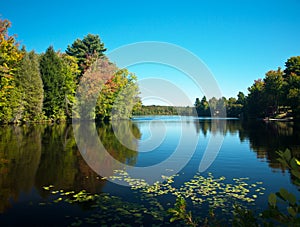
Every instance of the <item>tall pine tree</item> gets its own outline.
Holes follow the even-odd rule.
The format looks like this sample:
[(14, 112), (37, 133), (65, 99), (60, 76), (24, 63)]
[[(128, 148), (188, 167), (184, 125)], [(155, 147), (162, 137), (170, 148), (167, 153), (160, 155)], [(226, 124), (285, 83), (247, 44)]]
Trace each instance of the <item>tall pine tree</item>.
[(69, 45), (67, 48), (66, 52), (68, 55), (76, 57), (79, 66), (80, 72), (79, 76), (82, 76), (85, 71), (94, 63), (97, 58), (104, 56), (104, 54), (103, 54), (106, 50), (106, 48), (104, 48), (104, 43), (102, 43), (99, 36), (97, 35), (89, 34), (82, 39), (83, 40), (79, 39), (75, 40), (71, 46)]
[(65, 117), (64, 111), (65, 103), (65, 93), (63, 88), (64, 82), (64, 74), (63, 63), (61, 59), (54, 50), (51, 45), (42, 56), (40, 62), (40, 68), (41, 76), (43, 81), (44, 89), (44, 95), (43, 110), (46, 116), (51, 119), (64, 119)]
[(76, 75), (79, 73), (75, 58), (64, 54), (56, 53), (53, 48), (54, 47), (49, 47), (46, 51), (42, 56), (40, 62), (40, 68), (41, 76), (43, 81), (44, 89), (44, 95), (43, 110), (47, 118), (52, 119), (59, 119), (63, 120), (67, 118), (71, 118), (71, 109), (75, 101), (76, 81)]

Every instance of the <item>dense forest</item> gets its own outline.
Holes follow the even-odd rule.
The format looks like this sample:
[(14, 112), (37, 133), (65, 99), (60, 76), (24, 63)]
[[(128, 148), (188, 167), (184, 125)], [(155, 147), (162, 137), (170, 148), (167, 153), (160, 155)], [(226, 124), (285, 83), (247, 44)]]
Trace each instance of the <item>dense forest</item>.
[[(263, 79), (255, 80), (252, 86), (248, 88), (248, 95), (239, 92), (237, 97), (228, 98), (223, 97), (218, 99), (213, 97), (208, 100), (205, 96), (201, 99), (197, 98), (193, 107), (149, 106), (142, 106), (139, 96), (136, 76), (125, 69), (120, 69), (107, 58), (104, 53), (106, 50), (98, 35), (89, 34), (82, 39), (78, 39), (68, 46), (65, 52), (55, 51), (51, 45), (43, 54), (38, 54), (33, 51), (28, 52), (24, 46), (20, 49), (15, 35), (9, 35), (8, 30), (11, 25), (10, 21), (0, 19), (0, 123), (9, 123), (39, 121), (59, 121), (73, 118), (86, 117), (101, 120), (108, 120), (112, 118), (126, 118), (131, 117), (132, 113), (136, 115), (196, 115), (205, 117), (218, 116), (221, 110), (226, 109), (228, 117), (249, 118), (269, 118), (300, 119), (300, 56), (289, 58), (285, 64), (285, 69), (269, 70)], [(97, 100), (93, 109), (85, 110), (80, 103), (87, 102), (96, 94)], [(90, 81), (101, 85), (101, 93), (92, 85)], [(78, 87), (81, 82), (88, 85), (84, 87)]]
[[(83, 110), (74, 108), (78, 102), (78, 96), (85, 96), (83, 100), (87, 100), (90, 94), (97, 94), (97, 101), (92, 115), (89, 113), (92, 117), (101, 120), (106, 120), (112, 117), (113, 104), (117, 101), (119, 107), (128, 106), (128, 102), (132, 103), (130, 111), (114, 111), (114, 117), (130, 117), (132, 108), (141, 104), (138, 97), (138, 88), (136, 82), (137, 78), (126, 69), (120, 69), (108, 60), (104, 53), (106, 50), (98, 35), (89, 34), (82, 39), (78, 39), (68, 46), (65, 52), (55, 51), (51, 45), (43, 54), (38, 54), (33, 51), (27, 52), (24, 46), (20, 49), (15, 35), (9, 35), (8, 30), (11, 25), (10, 21), (0, 19), (0, 123), (7, 123), (25, 122), (36, 121), (58, 121), (71, 119), (75, 111), (77, 117), (82, 117)], [(90, 86), (89, 92), (79, 89), (79, 95), (75, 96), (77, 88), (79, 87), (80, 81)], [(91, 79), (101, 85), (101, 93), (92, 89)], [(121, 98), (118, 96), (125, 87), (127, 92), (122, 96), (126, 95), (127, 99)], [(101, 67), (101, 69), (91, 70), (93, 64)]]

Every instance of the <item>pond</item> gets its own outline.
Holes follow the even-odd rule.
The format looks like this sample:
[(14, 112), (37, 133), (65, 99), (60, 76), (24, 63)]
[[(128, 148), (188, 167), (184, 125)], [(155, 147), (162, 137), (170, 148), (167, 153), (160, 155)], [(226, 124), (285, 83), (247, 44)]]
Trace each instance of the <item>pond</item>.
[(172, 116), (136, 116), (130, 121), (121, 121), (114, 124), (100, 124), (84, 123), (44, 125), (0, 126), (0, 226), (62, 225), (125, 224), (162, 224), (167, 225), (170, 218), (166, 213), (167, 209), (173, 207), (177, 196), (184, 196), (187, 200), (187, 208), (196, 216), (206, 215), (212, 207), (219, 213), (224, 212), (224, 218), (229, 214), (234, 202), (258, 212), (267, 207), (268, 193), (277, 192), (282, 186), (299, 197), (298, 189), (293, 183), (293, 179), (288, 171), (284, 169), (278, 161), (276, 151), (289, 148), (295, 157), (300, 158), (300, 125), (292, 122), (264, 122), (260, 121), (242, 122), (236, 119), (218, 119)]

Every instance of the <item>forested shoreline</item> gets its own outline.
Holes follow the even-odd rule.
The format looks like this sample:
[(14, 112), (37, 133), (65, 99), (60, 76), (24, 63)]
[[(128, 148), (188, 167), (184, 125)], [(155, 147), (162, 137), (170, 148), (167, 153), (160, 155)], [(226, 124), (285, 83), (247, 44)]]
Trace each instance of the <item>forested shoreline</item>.
[[(8, 30), (11, 25), (10, 21), (0, 19), (0, 124), (27, 122), (62, 121), (74, 118), (79, 118), (84, 115), (99, 121), (110, 120), (113, 113), (115, 118), (129, 118), (133, 115), (195, 115), (205, 117), (217, 117), (226, 108), (226, 117), (235, 117), (245, 119), (269, 118), (284, 119), (300, 119), (300, 56), (292, 57), (286, 61), (284, 71), (280, 68), (267, 72), (264, 78), (256, 80), (248, 89), (247, 95), (241, 92), (235, 97), (210, 98), (209, 100), (204, 96), (201, 100), (197, 98), (193, 107), (149, 106), (143, 106), (139, 97), (139, 90), (137, 84), (137, 77), (126, 69), (120, 69), (107, 58), (104, 53), (106, 50), (98, 35), (87, 34), (83, 39), (78, 39), (68, 46), (65, 52), (57, 51), (50, 45), (43, 54), (38, 54), (33, 51), (27, 51), (25, 47), (20, 48), (15, 35), (9, 35)], [(72, 108), (79, 103), (75, 94), (82, 80), (86, 83), (93, 81), (101, 85), (102, 89), (92, 113), (83, 113), (82, 109)], [(81, 94), (86, 96), (87, 101), (91, 92), (94, 96), (98, 91), (91, 86), (89, 92), (78, 89)], [(91, 67), (96, 61), (99, 68), (97, 72), (92, 71)], [(121, 92), (126, 88), (128, 90), (126, 94)], [(114, 109), (116, 100), (118, 110)], [(123, 98), (118, 97), (123, 94)]]
[[(38, 54), (33, 51), (28, 52), (24, 46), (20, 48), (15, 35), (9, 35), (8, 30), (11, 25), (10, 21), (0, 19), (0, 123), (4, 124), (9, 123), (56, 121), (64, 121), (75, 117), (80, 118), (83, 111), (72, 107), (79, 103), (75, 94), (80, 82), (86, 83), (90, 88), (88, 93), (79, 89), (79, 96), (85, 96), (85, 100), (91, 95), (99, 94), (93, 114), (88, 113), (91, 117), (100, 121), (105, 120), (109, 120), (112, 116), (113, 105), (117, 99), (119, 106), (128, 106), (128, 102), (132, 102), (133, 108), (139, 105), (138, 88), (136, 84), (137, 77), (126, 69), (120, 69), (107, 58), (104, 53), (106, 50), (98, 35), (87, 34), (83, 39), (76, 39), (72, 44), (68, 46), (65, 52), (57, 51), (50, 45), (44, 53)], [(131, 112), (121, 112), (114, 113), (115, 117), (131, 117)], [(118, 94), (125, 88), (130, 90), (126, 93), (127, 100), (119, 98)], [(92, 87), (95, 82), (101, 85), (101, 93)], [(102, 68), (95, 71), (90, 68), (94, 64)], [(76, 116), (73, 115), (75, 111)]]
[(218, 98), (213, 97), (208, 100), (204, 95), (202, 99), (196, 98), (194, 105), (194, 107), (182, 107), (160, 106), (144, 106), (139, 110), (138, 110), (133, 114), (140, 115), (196, 115), (202, 117), (212, 117), (225, 116), (219, 114), (226, 108), (226, 116), (229, 117), (244, 119), (269, 119), (300, 120), (300, 56), (296, 56), (288, 59), (285, 63), (285, 69), (278, 68), (277, 70), (271, 70), (266, 73), (264, 78), (255, 80), (253, 84), (248, 89), (248, 95), (246, 95), (242, 92), (237, 93), (237, 98), (231, 97), (227, 99), (226, 97)]

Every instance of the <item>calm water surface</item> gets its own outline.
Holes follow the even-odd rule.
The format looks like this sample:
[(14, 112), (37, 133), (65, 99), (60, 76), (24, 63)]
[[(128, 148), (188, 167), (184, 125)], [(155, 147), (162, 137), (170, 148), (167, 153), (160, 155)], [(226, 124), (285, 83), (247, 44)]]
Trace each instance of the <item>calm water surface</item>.
[[(267, 195), (271, 192), (275, 192), (284, 187), (299, 196), (298, 188), (294, 186), (290, 173), (283, 168), (277, 160), (276, 150), (291, 149), (294, 156), (300, 158), (300, 126), (291, 122), (242, 122), (232, 119), (223, 119), (215, 120), (190, 117), (166, 116), (149, 116), (145, 117), (136, 117), (130, 122), (124, 121), (118, 123), (118, 138), (116, 138), (112, 125), (108, 124), (97, 125), (96, 130), (101, 141), (105, 148), (114, 159), (129, 166), (126, 171), (130, 172), (130, 166), (141, 167), (146, 167), (158, 164), (170, 158), (181, 142), (186, 152), (181, 152), (173, 158), (174, 165), (187, 159), (187, 164), (182, 166), (175, 183), (179, 187), (198, 173), (200, 163), (203, 158), (206, 147), (210, 139), (225, 136), (219, 152), (211, 155), (216, 155), (216, 160), (200, 175), (207, 176), (209, 171), (215, 177), (225, 176), (228, 182), (234, 178), (249, 177), (249, 183), (262, 182), (266, 193), (256, 198), (254, 210), (266, 207)], [(121, 199), (120, 201), (143, 203), (137, 199), (139, 193), (127, 187), (110, 182), (96, 173), (100, 169), (113, 176), (115, 170), (121, 168), (116, 163), (112, 162), (100, 153), (95, 156), (92, 148), (79, 152), (76, 143), (73, 130), (82, 130), (81, 124), (72, 125), (61, 124), (57, 125), (41, 125), (1, 126), (0, 131), (0, 226), (68, 225), (77, 218), (84, 218), (92, 213), (93, 209), (86, 204), (52, 203), (58, 197), (42, 187), (53, 185), (58, 190), (79, 192), (83, 189), (91, 193), (108, 193)], [(86, 155), (90, 155), (98, 163), (92, 169), (87, 163)], [(174, 203), (174, 198), (161, 197), (162, 202), (167, 204)], [(172, 171), (168, 166), (166, 171)], [(114, 222), (121, 223), (122, 219)]]

